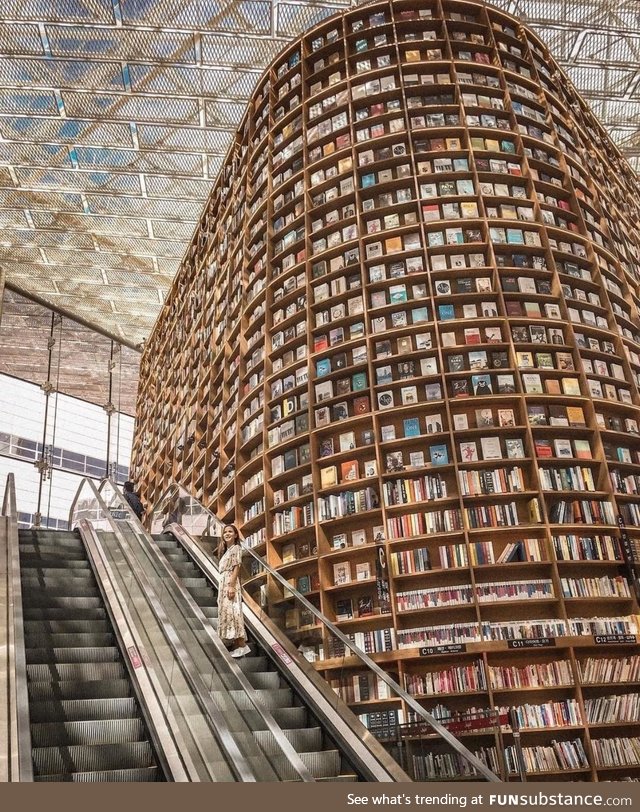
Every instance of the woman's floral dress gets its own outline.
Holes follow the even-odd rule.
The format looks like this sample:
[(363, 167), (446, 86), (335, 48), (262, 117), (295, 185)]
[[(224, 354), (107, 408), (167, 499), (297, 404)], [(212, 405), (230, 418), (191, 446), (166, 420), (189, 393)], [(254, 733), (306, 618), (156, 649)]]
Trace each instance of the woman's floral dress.
[(218, 635), (225, 640), (231, 640), (246, 637), (242, 611), (242, 598), (240, 581), (239, 576), (236, 583), (234, 600), (230, 600), (227, 594), (231, 575), (235, 567), (240, 566), (242, 557), (242, 547), (238, 544), (233, 544), (222, 556), (219, 563), (219, 568), (221, 576), (218, 603)]

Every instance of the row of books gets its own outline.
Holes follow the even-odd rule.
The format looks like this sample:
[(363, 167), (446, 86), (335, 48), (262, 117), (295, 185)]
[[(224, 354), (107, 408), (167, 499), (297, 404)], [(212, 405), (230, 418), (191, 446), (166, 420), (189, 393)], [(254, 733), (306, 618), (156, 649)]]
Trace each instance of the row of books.
[[(352, 633), (347, 633), (346, 636), (352, 643), (363, 651), (368, 654), (389, 651), (393, 651), (396, 647), (396, 630), (392, 627)], [(337, 638), (332, 637), (329, 644), (331, 657), (338, 657), (349, 656), (350, 653), (343, 642)]]
[[(411, 764), (415, 781), (451, 780), (463, 777), (471, 777), (477, 775), (477, 771), (462, 755), (455, 753), (432, 753), (422, 755), (413, 755)], [(494, 772), (499, 774), (500, 768), (496, 748), (481, 748), (473, 751), (474, 755)]]
[(543, 552), (541, 548), (541, 540), (536, 538), (527, 538), (507, 543), (498, 557), (494, 556), (493, 542), (475, 542), (470, 545), (471, 555), (471, 563), (475, 565), (500, 564), (513, 562), (536, 561), (544, 561)]
[(377, 492), (371, 486), (357, 491), (347, 491), (318, 498), (318, 521), (324, 521), (378, 508), (380, 503)]
[[(518, 526), (521, 522), (518, 512), (517, 504), (514, 502), (509, 503), (486, 505), (466, 508), (464, 509), (467, 525), (470, 529), (497, 527)], [(540, 521), (539, 508), (538, 512), (532, 511), (528, 521), (532, 523)], [(537, 500), (533, 499), (529, 504), (533, 503), (537, 504)]]
[(576, 699), (563, 699), (562, 700), (552, 701), (536, 705), (528, 704), (518, 705), (511, 708), (506, 707), (498, 709), (500, 713), (508, 713), (510, 709), (515, 715), (520, 728), (536, 728), (577, 726), (582, 724), (580, 709)]
[[(566, 770), (573, 770), (588, 769), (589, 763), (581, 739), (577, 739), (570, 741), (553, 741), (551, 745), (542, 745), (526, 747), (520, 749), (524, 762), (526, 772), (531, 774), (553, 772), (562, 772)], [(514, 746), (510, 745), (505, 748), (505, 759), (507, 770), (510, 774), (519, 774), (519, 753)]]
[(608, 535), (587, 536), (569, 535), (551, 536), (556, 556), (559, 561), (586, 560), (621, 561), (622, 557), (619, 539)]
[(437, 512), (417, 513), (407, 514), (387, 518), (387, 535), (389, 539), (400, 539), (441, 532), (456, 532), (462, 530), (462, 516), (459, 509), (450, 509)]
[[(549, 519), (551, 523), (568, 524), (604, 524), (613, 525), (617, 523), (611, 503), (601, 500), (574, 500), (572, 501), (560, 501), (552, 505), (549, 510)], [(640, 520), (640, 510), (637, 516)]]
[(592, 745), (597, 768), (599, 767), (640, 766), (640, 737), (614, 737), (616, 738), (592, 739)]
[(466, 693), (475, 691), (480, 692), (487, 689), (484, 668), (481, 659), (467, 665), (453, 666), (442, 670), (424, 673), (425, 674), (411, 673), (404, 675), (405, 690), (412, 695), (436, 695), (444, 693)]
[(378, 700), (391, 698), (390, 689), (386, 682), (376, 675), (367, 673), (355, 674), (357, 675), (348, 676), (330, 680), (330, 684), (334, 691), (347, 703), (355, 703), (368, 701), (378, 699)]
[(529, 580), (521, 580), (475, 584), (475, 599), (480, 603), (489, 603), (501, 601), (538, 599), (552, 598), (554, 594), (553, 585), (551, 579), (533, 579)]
[(578, 671), (583, 685), (596, 684), (604, 684), (634, 682), (640, 682), (640, 655), (630, 655), (610, 658), (604, 657), (593, 657), (577, 661)]
[(415, 479), (400, 479), (392, 481), (386, 481), (383, 486), (384, 504), (389, 506), (442, 499), (447, 497), (447, 488), (446, 483), (440, 475), (426, 475)]
[(294, 531), (303, 527), (314, 525), (314, 506), (312, 502), (303, 505), (295, 506), (276, 512), (273, 517), (272, 530), (274, 536), (280, 536)]
[(488, 665), (489, 686), (495, 690), (505, 690), (521, 688), (546, 688), (550, 686), (570, 685), (575, 684), (570, 660), (559, 659), (548, 662), (536, 662), (521, 666), (506, 666)]
[(616, 722), (637, 722), (640, 718), (640, 694), (635, 692), (630, 694), (602, 696), (585, 700), (585, 710), (587, 721), (591, 724), (608, 724)]
[(461, 494), (464, 496), (487, 495), (495, 493), (507, 493), (520, 492), (526, 489), (522, 468), (514, 467), (488, 470), (464, 470), (458, 472)]
[(568, 467), (548, 468), (538, 468), (540, 486), (543, 490), (562, 491), (593, 491), (598, 490), (597, 481), (594, 477), (594, 473), (591, 468), (583, 467), (572, 466)]
[(599, 598), (614, 597), (632, 598), (628, 582), (624, 577), (619, 575), (614, 577), (606, 576), (586, 578), (561, 578), (562, 595), (566, 598), (580, 598), (595, 597)]
[(398, 592), (396, 594), (396, 607), (399, 612), (413, 611), (438, 607), (468, 605), (472, 604), (473, 596), (473, 588), (471, 584), (442, 587), (436, 587), (428, 589), (421, 589)]

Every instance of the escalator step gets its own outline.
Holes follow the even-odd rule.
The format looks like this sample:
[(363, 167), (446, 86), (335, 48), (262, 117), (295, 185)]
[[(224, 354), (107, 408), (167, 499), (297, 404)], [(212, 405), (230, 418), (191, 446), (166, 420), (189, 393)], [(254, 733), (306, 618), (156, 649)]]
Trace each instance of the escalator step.
[(316, 752), (306, 752), (300, 753), (301, 759), (315, 778), (330, 777), (339, 775), (341, 767), (341, 758), (338, 750), (327, 750)]
[[(322, 751), (322, 730), (318, 727), (312, 728), (306, 728), (283, 730), (284, 734), (298, 753)], [(254, 731), (254, 736), (263, 751), (268, 754), (276, 754), (280, 751), (280, 747), (271, 731), (265, 730)]]
[(67, 782), (88, 783), (129, 782), (155, 782), (164, 780), (157, 767), (147, 767), (149, 768), (127, 769), (87, 772), (80, 772), (37, 776), (34, 780), (40, 782)]
[(98, 620), (103, 621), (106, 617), (106, 610), (102, 607), (57, 607), (53, 608), (49, 607), (30, 607), (25, 605), (23, 596), (23, 615), (26, 621), (43, 621), (47, 622), (60, 621), (77, 621), (88, 622), (94, 620)]
[(102, 600), (98, 595), (95, 597), (73, 597), (53, 596), (45, 592), (38, 594), (31, 594), (27, 593), (23, 594), (23, 604), (26, 608), (61, 609), (67, 609), (71, 610), (80, 609), (100, 609), (102, 606)]
[(28, 693), (31, 701), (56, 701), (89, 699), (128, 698), (131, 693), (131, 688), (127, 679), (120, 678), (114, 679), (92, 679), (84, 680), (80, 679), (65, 679), (58, 682), (50, 679), (38, 682), (33, 681), (28, 684)]
[(25, 635), (31, 636), (44, 635), (48, 634), (53, 635), (80, 635), (89, 634), (89, 635), (110, 633), (110, 624), (105, 620), (93, 619), (95, 620), (61, 620), (53, 621), (37, 620), (25, 621), (24, 625)]
[[(282, 688), (274, 690), (257, 690), (258, 698), (267, 709), (292, 707), (292, 696), (291, 689), (287, 688)], [(244, 691), (240, 690), (232, 690), (228, 692), (240, 710), (252, 709), (254, 705)]]
[(210, 606), (214, 598), (212, 590), (209, 587), (197, 588), (186, 588), (198, 605), (205, 606)]
[(55, 605), (54, 601), (61, 599), (68, 599), (83, 598), (88, 599), (95, 598), (99, 599), (100, 593), (93, 579), (88, 582), (82, 579), (69, 578), (66, 583), (59, 581), (54, 584), (48, 583), (41, 580), (23, 580), (23, 590), (26, 594), (26, 599), (29, 604), (36, 605), (47, 603)]
[(206, 589), (208, 586), (207, 579), (200, 577), (185, 577), (181, 576), (181, 581), (183, 586), (189, 590), (194, 589)]
[(31, 723), (74, 721), (85, 721), (107, 719), (121, 719), (132, 718), (138, 715), (136, 700), (132, 697), (110, 699), (87, 699), (52, 701), (31, 701), (29, 709)]
[(46, 584), (51, 583), (66, 584), (71, 578), (80, 583), (81, 580), (94, 582), (93, 572), (89, 569), (76, 567), (71, 569), (64, 567), (53, 568), (43, 567), (25, 568), (22, 572), (22, 584), (43, 582)]
[(55, 747), (33, 748), (34, 774), (38, 776), (75, 772), (89, 772), (153, 767), (153, 754), (148, 741), (98, 745), (82, 745)]
[(25, 644), (28, 649), (49, 648), (59, 649), (63, 648), (106, 647), (113, 646), (114, 642), (113, 633), (107, 632), (83, 633), (79, 632), (71, 633), (56, 633), (43, 630), (37, 633), (25, 630)]
[[(295, 706), (293, 707), (272, 708), (270, 711), (274, 719), (283, 730), (289, 730), (305, 728), (308, 722), (308, 716), (306, 708)], [(265, 730), (265, 723), (256, 709), (243, 710), (243, 716), (252, 731)]]
[(80, 721), (37, 723), (31, 725), (31, 735), (33, 747), (40, 748), (67, 746), (114, 744), (130, 742), (139, 742), (144, 740), (145, 733), (141, 718), (130, 718), (128, 719), (112, 719)]
[(247, 656), (237, 660), (241, 670), (246, 673), (250, 672), (265, 671), (267, 667), (267, 658), (264, 656)]
[(20, 547), (32, 546), (52, 546), (57, 548), (84, 549), (81, 539), (72, 534), (63, 532), (59, 534), (38, 531), (30, 536), (26, 534), (19, 536), (19, 541)]
[(200, 576), (200, 572), (193, 563), (189, 562), (181, 563), (177, 562), (173, 562), (172, 567), (176, 573), (181, 578), (187, 578), (198, 577)]
[(117, 660), (116, 662), (89, 662), (67, 663), (47, 663), (26, 665), (28, 678), (31, 682), (58, 682), (87, 680), (85, 681), (119, 680), (124, 679), (126, 674), (123, 664)]
[(200, 608), (205, 617), (217, 619), (218, 615), (218, 606), (204, 605), (199, 607)]
[(256, 671), (254, 672), (248, 672), (247, 677), (250, 683), (254, 688), (263, 689), (277, 689), (284, 686), (278, 671)]
[(26, 659), (27, 665), (45, 665), (54, 666), (58, 664), (100, 664), (117, 662), (120, 658), (119, 649), (114, 646), (102, 646), (96, 647), (54, 648), (26, 648)]
[(157, 547), (163, 550), (178, 550), (179, 546), (178, 542), (170, 539), (165, 539), (157, 537), (154, 537), (154, 540)]
[(87, 561), (87, 555), (82, 545), (71, 547), (66, 547), (56, 544), (20, 544), (20, 561), (35, 561), (40, 558), (50, 558), (58, 561), (62, 558), (70, 559), (68, 561)]

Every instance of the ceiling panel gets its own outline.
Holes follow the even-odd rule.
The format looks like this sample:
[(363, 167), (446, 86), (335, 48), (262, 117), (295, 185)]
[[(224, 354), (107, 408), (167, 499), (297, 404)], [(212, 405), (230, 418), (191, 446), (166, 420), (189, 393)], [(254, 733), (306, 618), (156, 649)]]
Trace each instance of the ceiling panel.
[[(135, 343), (147, 336), (228, 148), (258, 76), (287, 41), (330, 14), (355, 4), (347, 0), (308, 2), (292, 0), (34, 0), (3, 0), (0, 10), (0, 260), (16, 283), (56, 304), (77, 311), (103, 329)], [(517, 15), (540, 33), (569, 75), (635, 163), (640, 150), (640, 12), (637, 0), (495, 0), (495, 5)], [(91, 267), (96, 275), (90, 282), (84, 272)]]

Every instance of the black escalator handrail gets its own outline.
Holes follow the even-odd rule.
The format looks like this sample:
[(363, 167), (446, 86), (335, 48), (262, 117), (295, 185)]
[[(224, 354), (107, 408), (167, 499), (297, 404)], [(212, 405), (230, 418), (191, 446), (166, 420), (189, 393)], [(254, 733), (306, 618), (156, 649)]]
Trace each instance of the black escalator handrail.
[(239, 749), (226, 723), (223, 715), (207, 694), (196, 668), (174, 627), (166, 616), (160, 601), (153, 587), (136, 566), (128, 551), (128, 543), (97, 488), (94, 481), (84, 477), (78, 488), (70, 509), (70, 525), (80, 495), (86, 484), (90, 489), (101, 513), (108, 522), (132, 571), (134, 576), (145, 593), (151, 609), (163, 629), (168, 644), (181, 663), (184, 676), (194, 693), (194, 697), (207, 714), (211, 723), (209, 727), (220, 747), (228, 759), (228, 766), (239, 781), (246, 782), (255, 782), (256, 778), (251, 766)]
[(26, 661), (18, 537), (18, 524), (14, 474), (10, 473), (7, 477), (1, 514), (6, 523), (7, 544), (6, 555), (6, 583), (4, 587), (7, 600), (6, 613), (1, 623), (6, 626), (6, 656), (0, 666), (0, 672), (7, 671), (2, 676), (6, 686), (6, 709), (7, 719), (6, 744), (7, 748), (6, 773), (1, 780), (13, 782), (33, 782), (32, 746), (29, 719)]
[[(240, 667), (239, 663), (232, 657), (218, 636), (214, 634), (211, 627), (198, 605), (180, 582), (161, 554), (156, 545), (151, 544), (147, 532), (133, 512), (129, 511), (131, 516), (126, 520), (137, 529), (141, 536), (138, 541), (150, 542), (145, 546), (145, 552), (154, 558), (158, 571), (164, 579), (169, 579), (173, 588), (188, 607), (192, 615), (199, 618), (212, 646), (216, 648), (217, 654), (224, 659), (226, 665), (240, 687), (251, 701), (253, 708), (260, 717), (278, 745), (281, 751), (303, 782), (315, 782), (315, 778), (301, 759), (299, 754), (284, 734), (271, 713), (260, 701), (257, 693)], [(107, 483), (121, 501), (127, 503), (118, 485), (111, 478), (105, 478), (100, 485), (99, 494)]]
[[(289, 583), (260, 556), (243, 542), (243, 549), (247, 552), (274, 578), (307, 609), (369, 669), (379, 677), (422, 719), (427, 723), (432, 730), (480, 773), (487, 781), (501, 783), (501, 779), (492, 771), (473, 753), (466, 747), (430, 713), (429, 713), (385, 671), (364, 652), (347, 638), (329, 619)], [(173, 492), (192, 500), (212, 519), (217, 526), (222, 527), (223, 522), (179, 484), (174, 482), (168, 486), (157, 501), (158, 507)], [(155, 505), (151, 513), (156, 511)]]

